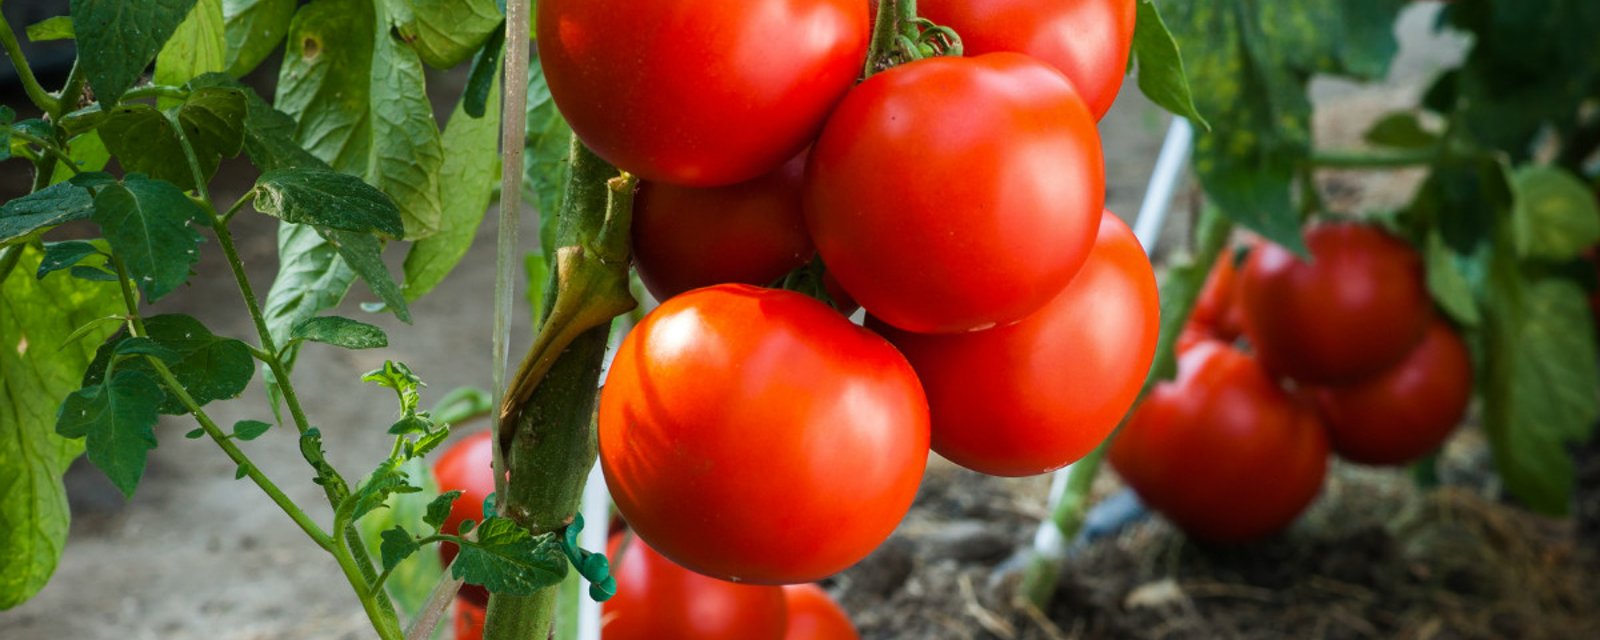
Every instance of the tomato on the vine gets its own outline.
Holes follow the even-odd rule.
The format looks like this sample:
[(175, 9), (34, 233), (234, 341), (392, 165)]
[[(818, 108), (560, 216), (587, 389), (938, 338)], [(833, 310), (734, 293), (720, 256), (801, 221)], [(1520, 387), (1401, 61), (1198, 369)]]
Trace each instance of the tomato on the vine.
[(923, 0), (916, 5), (920, 15), (938, 24), (953, 28), (960, 36), (967, 56), (1002, 51), (1024, 53), (1054, 66), (1073, 82), (1097, 121), (1103, 116), (1115, 100), (1127, 72), (1135, 24), (1136, 5), (1134, 0)]
[(1231, 342), (1237, 339), (1243, 331), (1242, 308), (1240, 302), (1236, 258), (1233, 250), (1225, 250), (1214, 263), (1191, 313), (1189, 324), (1224, 342)]
[(718, 285), (675, 296), (647, 315), (619, 346), (600, 397), (599, 458), (618, 510), (639, 535), (667, 558), (706, 575), (760, 584), (812, 582), (844, 569), (869, 553), (893, 531), (915, 497), (928, 454), (927, 402), (910, 364), (886, 340), (853, 324), (826, 305), (798, 293), (739, 285)]
[(649, 182), (642, 183), (636, 196), (632, 228), (633, 256), (640, 279), (659, 301), (689, 290), (722, 283), (769, 284), (810, 260), (815, 251), (806, 232), (801, 205), (801, 186), (805, 160), (802, 154), (764, 177), (725, 187), (697, 188)]
[(458, 597), (454, 603), (455, 610), (453, 627), (454, 631), (453, 640), (482, 640), (486, 618), (486, 605), (463, 598)]
[(782, 590), (787, 604), (788, 617), (787, 630), (783, 640), (859, 640), (859, 635), (846, 613), (820, 586), (810, 583), (783, 586)]
[(1472, 394), (1473, 370), (1469, 352), (1461, 337), (1443, 321), (1435, 321), (1428, 329), (1420, 343), (1399, 363), (1374, 377), (1343, 386), (1316, 388), (1313, 393), (1320, 413), (1329, 431), (1334, 451), (1348, 460), (1375, 465), (1396, 465), (1408, 463), (1440, 447), (1453, 431), (1464, 415)]
[(553, 100), (576, 134), (600, 157), (646, 180), (702, 187), (734, 184), (766, 174), (796, 155), (813, 139), (829, 112), (852, 85), (864, 66), (870, 31), (867, 8), (861, 0), (747, 0), (710, 3), (694, 0), (540, 0), (536, 11), (538, 54)]
[(913, 62), (878, 73), (854, 89), (835, 110), (810, 154), (805, 187), (805, 211), (808, 229), (828, 269), (865, 310), (886, 323), (905, 330), (929, 333), (960, 332), (1013, 323), (1043, 306), (1063, 288), (1081, 266), (1093, 244), (1104, 198), (1104, 171), (1098, 134), (1089, 111), (1066, 78), (1044, 63), (1017, 53), (997, 53), (971, 58), (938, 57)]
[(620, 534), (612, 536), (608, 544), (608, 554), (618, 586), (617, 594), (603, 604), (603, 634), (606, 640), (782, 640), (787, 626), (787, 607), (783, 590), (779, 587), (738, 584), (704, 576), (672, 563), (635, 536), (630, 541)]
[(1431, 317), (1432, 305), (1425, 286), (1421, 256), (1407, 244), (1375, 227), (1351, 222), (1315, 225), (1304, 233), (1312, 260), (1309, 264), (1283, 247), (1264, 241), (1254, 248), (1239, 275), (1245, 334), (1269, 370), (1307, 384), (1343, 384), (1378, 373), (1399, 361), (1419, 342)]
[(870, 320), (868, 326), (882, 333), (904, 353), (918, 373), (929, 399), (933, 450), (961, 466), (992, 475), (1019, 476), (1043, 473), (1073, 462), (1094, 449), (1114, 429), (1135, 400), (1155, 354), (1160, 312), (1156, 282), (1149, 260), (1129, 228), (1108, 211), (1099, 225), (1098, 239), (1082, 269), (1062, 291), (1044, 307), (1016, 324), (968, 333), (936, 335), (904, 332)]
[[(482, 504), (495, 490), (492, 462), (493, 453), (492, 432), (485, 430), (471, 434), (445, 449), (434, 465), (433, 471), (441, 492), (458, 491), (464, 492), (452, 503), (449, 515), (439, 531), (455, 535), (464, 520), (479, 522), (483, 519)], [(481, 606), (488, 601), (488, 592), (481, 585), (465, 584), (460, 589), (461, 598)], [(442, 563), (448, 566), (458, 552), (456, 543), (444, 542), (438, 546)]]
[(1180, 356), (1177, 380), (1157, 385), (1135, 410), (1110, 447), (1110, 463), (1147, 504), (1194, 538), (1223, 543), (1245, 542), (1271, 534), (1288, 526), (1317, 496), (1325, 476), (1329, 451), (1328, 437), (1312, 407), (1284, 391), (1254, 359), (1221, 342), (1211, 341), (1195, 345)]

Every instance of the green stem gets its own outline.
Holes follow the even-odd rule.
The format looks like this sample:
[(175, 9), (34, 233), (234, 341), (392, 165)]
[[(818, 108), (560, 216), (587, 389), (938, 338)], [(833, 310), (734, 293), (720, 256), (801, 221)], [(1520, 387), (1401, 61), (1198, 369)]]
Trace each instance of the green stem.
[[(355, 590), (363, 608), (380, 637), (386, 640), (404, 640), (405, 636), (391, 605), (382, 590), (374, 590), (370, 588), (372, 578), (365, 575), (370, 569), (370, 564), (358, 561), (348, 538), (340, 538), (335, 540), (332, 553), (346, 578)], [(359, 545), (359, 538), (355, 543)]]
[(0, 45), (12, 59), (25, 92), (33, 103), (42, 111), (49, 114), (56, 114), (59, 109), (59, 102), (39, 84), (21, 50), (20, 45), (15, 33), (3, 14), (0, 14)]
[(1358, 169), (1382, 169), (1433, 164), (1440, 156), (1441, 150), (1436, 146), (1415, 149), (1372, 151), (1330, 150), (1324, 149), (1314, 151), (1310, 159), (1310, 165), (1319, 168)]
[(147, 98), (172, 98), (178, 100), (186, 100), (190, 92), (181, 87), (152, 84), (131, 88), (119, 100), (124, 101)]
[(912, 22), (917, 16), (916, 0), (877, 0), (877, 18), (870, 41), (868, 54), (862, 76), (863, 80), (894, 65), (897, 57), (900, 36), (907, 35), (907, 29), (914, 29)]
[(82, 57), (76, 58), (62, 90), (57, 97), (59, 109), (51, 114), (53, 120), (59, 122), (65, 114), (76, 109), (82, 98), (83, 87), (86, 80), (86, 76), (82, 63)]
[[(71, 157), (56, 146), (54, 142), (25, 132), (13, 129), (11, 133), (13, 137), (21, 139), (42, 149), (45, 153), (62, 162), (75, 174), (82, 173), (76, 163)], [(46, 176), (53, 175), (54, 167), (50, 166), (48, 171), (44, 172)]]
[[(1193, 257), (1187, 264), (1172, 269), (1162, 289), (1161, 323), (1155, 359), (1139, 393), (1141, 399), (1159, 382), (1170, 379), (1176, 374), (1176, 342), (1188, 320), (1212, 266), (1227, 245), (1233, 223), (1216, 208), (1206, 208), (1196, 228), (1196, 245)], [(1093, 485), (1111, 443), (1126, 423), (1126, 418), (1114, 432), (1092, 452), (1071, 466), (1065, 491), (1051, 512), (1051, 519), (1068, 545), (1077, 538), (1085, 525)], [(1063, 558), (1037, 555), (1029, 559), (1019, 593), (1041, 610), (1045, 610), (1055, 590)]]

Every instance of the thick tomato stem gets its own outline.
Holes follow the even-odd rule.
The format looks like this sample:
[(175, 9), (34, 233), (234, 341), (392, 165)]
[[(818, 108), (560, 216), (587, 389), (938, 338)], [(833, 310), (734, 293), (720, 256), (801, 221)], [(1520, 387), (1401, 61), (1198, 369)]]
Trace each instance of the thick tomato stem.
[(901, 59), (904, 53), (901, 38), (915, 40), (919, 32), (915, 23), (917, 16), (916, 0), (877, 0), (873, 30), (863, 75), (864, 79), (907, 60)]

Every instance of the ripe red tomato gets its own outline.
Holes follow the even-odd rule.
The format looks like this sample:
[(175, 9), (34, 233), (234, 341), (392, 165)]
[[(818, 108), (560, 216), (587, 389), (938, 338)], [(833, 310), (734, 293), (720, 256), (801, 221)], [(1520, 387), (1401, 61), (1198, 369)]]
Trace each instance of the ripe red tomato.
[(1431, 316), (1431, 303), (1425, 287), (1421, 257), (1405, 243), (1372, 226), (1350, 223), (1316, 225), (1304, 233), (1313, 261), (1308, 264), (1280, 246), (1263, 241), (1251, 253), (1239, 276), (1245, 333), (1268, 369), (1307, 384), (1337, 384), (1351, 382), (1383, 371), (1403, 358), (1420, 340)]
[(828, 113), (853, 84), (863, 69), (870, 32), (867, 8), (860, 0), (749, 0), (709, 3), (699, 0), (541, 0), (536, 11), (538, 53), (553, 100), (579, 137), (602, 158), (647, 180), (702, 187), (734, 184), (768, 173), (801, 151), (815, 136)]
[(916, 5), (920, 15), (941, 25), (953, 28), (960, 35), (967, 55), (1006, 51), (1028, 54), (1057, 68), (1074, 83), (1096, 120), (1100, 119), (1112, 105), (1126, 75), (1135, 24), (1136, 6), (1134, 0), (923, 0)]
[(991, 475), (1020, 476), (1044, 473), (1073, 462), (1094, 449), (1116, 427), (1135, 400), (1152, 361), (1159, 330), (1159, 303), (1156, 281), (1148, 258), (1127, 225), (1107, 211), (1088, 260), (1070, 284), (1040, 310), (1014, 325), (961, 334), (930, 335), (900, 331), (870, 320), (868, 326), (882, 333), (904, 353), (919, 374), (930, 403), (933, 450), (962, 466)]
[(1287, 527), (1317, 496), (1326, 472), (1329, 440), (1312, 407), (1290, 396), (1250, 357), (1221, 342), (1211, 341), (1194, 346), (1180, 357), (1177, 380), (1159, 384), (1136, 409), (1111, 446), (1109, 457), (1115, 469), (1146, 503), (1194, 538), (1223, 543), (1248, 542)]
[(1222, 342), (1234, 342), (1242, 332), (1242, 309), (1239, 302), (1236, 259), (1233, 250), (1225, 250), (1218, 258), (1213, 266), (1191, 313), (1189, 324), (1204, 331)]
[(787, 623), (787, 610), (783, 590), (777, 587), (736, 584), (700, 575), (672, 563), (636, 537), (621, 548), (624, 536), (615, 534), (607, 545), (619, 591), (602, 606), (602, 634), (608, 640), (782, 640)]
[[(462, 522), (469, 519), (479, 523), (483, 519), (482, 504), (495, 490), (492, 466), (493, 446), (490, 431), (484, 430), (469, 435), (447, 448), (435, 463), (433, 470), (441, 492), (458, 490), (464, 492), (452, 504), (450, 513), (440, 530), (444, 533), (455, 534)], [(480, 585), (464, 584), (460, 591), (460, 597), (481, 606), (487, 603), (489, 593)], [(439, 548), (441, 560), (447, 567), (459, 550), (455, 543), (440, 543)]]
[(467, 599), (458, 597), (455, 602), (454, 629), (453, 640), (482, 640), (486, 618), (486, 609), (484, 605), (473, 602)]
[(643, 540), (674, 562), (710, 576), (759, 584), (810, 582), (831, 575), (864, 557), (890, 534), (912, 503), (929, 453), (927, 403), (911, 366), (887, 341), (853, 324), (826, 305), (798, 293), (739, 285), (718, 285), (675, 296), (647, 315), (620, 345), (600, 396), (599, 459), (618, 510)]
[(998, 53), (972, 58), (932, 57), (876, 74), (853, 90), (834, 112), (811, 153), (804, 189), (807, 226), (828, 269), (869, 313), (900, 329), (926, 333), (960, 332), (1012, 323), (1035, 311), (1059, 293), (1082, 264), (1093, 244), (1104, 198), (1104, 172), (1098, 135), (1092, 117), (1068, 81), (1047, 65), (1018, 53)]
[(782, 589), (787, 604), (788, 624), (784, 640), (859, 640), (859, 636), (848, 616), (818, 584), (807, 584), (785, 585)]
[(1473, 371), (1469, 352), (1461, 338), (1445, 323), (1437, 321), (1430, 326), (1421, 342), (1399, 364), (1371, 378), (1345, 386), (1318, 388), (1314, 393), (1319, 411), (1329, 431), (1334, 451), (1349, 460), (1373, 465), (1399, 465), (1415, 460), (1440, 447), (1462, 419), (1471, 397), (1473, 385)]
[(762, 178), (725, 187), (697, 188), (647, 182), (641, 184), (635, 203), (632, 230), (634, 262), (642, 282), (659, 301), (689, 290), (721, 283), (769, 284), (810, 260), (815, 251), (805, 229), (801, 203), (801, 185), (805, 163), (803, 154)]

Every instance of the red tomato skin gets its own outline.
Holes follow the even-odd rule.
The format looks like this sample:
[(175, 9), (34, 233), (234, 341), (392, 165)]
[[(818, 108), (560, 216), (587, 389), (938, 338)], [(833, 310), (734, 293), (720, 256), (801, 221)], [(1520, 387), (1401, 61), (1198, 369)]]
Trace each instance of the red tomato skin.
[(807, 226), (828, 269), (867, 312), (898, 328), (923, 333), (954, 333), (1014, 323), (1051, 301), (1081, 267), (1094, 241), (1104, 199), (1104, 166), (1095, 123), (1069, 82), (1051, 67), (1021, 54), (998, 53), (972, 58), (939, 57), (909, 63), (872, 76), (849, 94), (833, 114), (810, 155), (804, 194)]
[(704, 576), (674, 564), (636, 537), (621, 548), (622, 535), (614, 535), (607, 546), (618, 588), (616, 595), (602, 605), (602, 632), (605, 640), (778, 640), (783, 639), (788, 617), (783, 590), (779, 587), (736, 584)]
[(782, 590), (787, 604), (788, 622), (784, 640), (859, 640), (860, 636), (845, 611), (819, 585), (807, 583), (783, 586)]
[(1055, 67), (1073, 82), (1096, 120), (1100, 120), (1113, 104), (1126, 74), (1135, 24), (1136, 6), (1134, 0), (923, 0), (916, 5), (920, 15), (942, 25), (955, 29), (962, 39), (965, 55), (971, 56), (1003, 51), (1027, 54)]
[(1201, 329), (1223, 342), (1234, 342), (1242, 333), (1242, 317), (1235, 255), (1232, 250), (1225, 250), (1215, 262), (1191, 313), (1189, 324)]
[(486, 618), (486, 611), (485, 606), (459, 597), (455, 600), (454, 631), (453, 640), (482, 640)]
[(1130, 229), (1112, 213), (1106, 212), (1087, 262), (1066, 288), (1043, 308), (1018, 323), (976, 332), (938, 335), (900, 331), (869, 319), (868, 327), (880, 332), (904, 353), (918, 373), (928, 396), (932, 421), (932, 449), (957, 464), (989, 475), (1022, 476), (1044, 473), (1065, 466), (1093, 450), (1112, 432), (1135, 401), (1154, 356), (1159, 329), (1160, 308), (1155, 277), (1149, 261)]
[(646, 180), (700, 187), (729, 185), (767, 174), (797, 154), (814, 138), (828, 113), (861, 74), (871, 33), (866, 8), (860, 0), (750, 0), (710, 3), (699, 0), (542, 0), (537, 7), (537, 50), (553, 100), (576, 134), (600, 157)]
[[(492, 467), (493, 445), (490, 431), (484, 430), (469, 435), (447, 448), (435, 463), (433, 469), (441, 492), (459, 490), (464, 492), (452, 504), (451, 511), (440, 531), (454, 535), (462, 522), (469, 519), (478, 523), (483, 519), (482, 504), (495, 490)], [(480, 585), (464, 584), (459, 592), (461, 598), (481, 606), (487, 604), (488, 592)], [(442, 563), (447, 567), (457, 553), (457, 544), (445, 542), (438, 546)]]
[(1180, 356), (1178, 379), (1157, 385), (1136, 409), (1110, 448), (1109, 458), (1115, 469), (1146, 503), (1195, 539), (1227, 544), (1253, 541), (1286, 528), (1318, 496), (1325, 475), (1330, 447), (1328, 437), (1311, 406), (1289, 395), (1250, 357), (1221, 342), (1210, 341), (1192, 347)]
[(929, 437), (926, 399), (910, 365), (888, 342), (851, 322), (823, 303), (798, 293), (739, 285), (718, 285), (675, 296), (647, 315), (620, 345), (600, 397), (599, 458), (617, 508), (639, 536), (672, 561), (709, 576), (758, 584), (808, 583), (838, 572), (864, 557), (890, 534), (911, 505), (926, 463)]
[(726, 187), (697, 188), (650, 182), (642, 183), (635, 200), (632, 234), (634, 262), (641, 279), (653, 296), (662, 301), (691, 289), (726, 283), (767, 285), (808, 262), (816, 252), (805, 229), (801, 200), (801, 186), (805, 162), (803, 154), (764, 177)]
[(1422, 261), (1417, 252), (1401, 241), (1372, 226), (1350, 223), (1315, 225), (1304, 234), (1314, 262), (1308, 264), (1280, 246), (1264, 241), (1254, 249), (1239, 275), (1245, 333), (1267, 369), (1308, 385), (1346, 384), (1379, 373), (1402, 359), (1421, 339), (1431, 317), (1431, 304), (1424, 282)]
[(1372, 465), (1402, 465), (1415, 460), (1439, 448), (1448, 438), (1465, 414), (1473, 391), (1473, 369), (1469, 351), (1460, 336), (1444, 322), (1435, 321), (1428, 329), (1422, 341), (1399, 363), (1374, 377), (1345, 386), (1317, 388), (1314, 393), (1319, 412), (1329, 431), (1334, 451), (1346, 460)]

